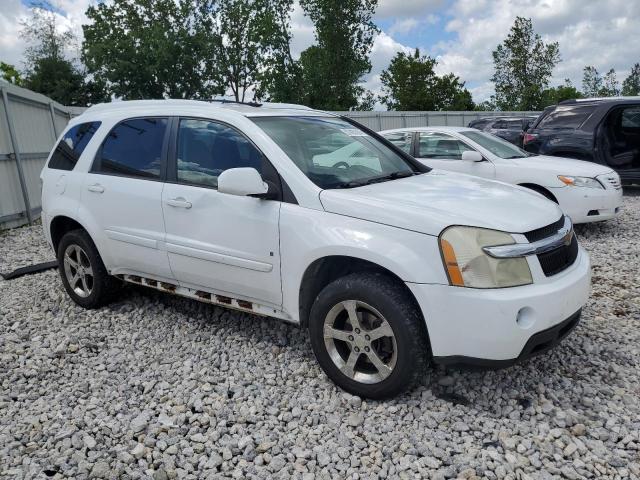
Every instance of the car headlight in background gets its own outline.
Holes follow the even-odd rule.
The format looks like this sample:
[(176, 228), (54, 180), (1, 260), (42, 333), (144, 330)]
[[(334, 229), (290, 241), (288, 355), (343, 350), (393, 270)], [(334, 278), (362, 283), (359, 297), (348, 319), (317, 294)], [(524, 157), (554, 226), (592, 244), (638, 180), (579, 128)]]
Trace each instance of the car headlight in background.
[(585, 177), (571, 176), (559, 175), (558, 179), (566, 185), (571, 186), (583, 187), (592, 188), (597, 188), (604, 189), (603, 185), (597, 180), (595, 178)]
[(515, 240), (509, 233), (475, 227), (453, 226), (444, 230), (439, 239), (442, 256), (451, 285), (475, 288), (497, 288), (518, 286), (532, 283), (532, 276), (526, 258), (511, 258), (499, 259), (488, 256), (482, 249), (482, 247), (514, 244)]

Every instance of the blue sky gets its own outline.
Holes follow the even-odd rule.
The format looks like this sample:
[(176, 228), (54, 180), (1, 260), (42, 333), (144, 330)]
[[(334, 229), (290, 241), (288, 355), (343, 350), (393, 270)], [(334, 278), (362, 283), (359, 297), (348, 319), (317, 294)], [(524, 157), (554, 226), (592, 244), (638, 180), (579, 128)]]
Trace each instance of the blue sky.
[[(379, 0), (374, 20), (381, 30), (375, 41), (371, 53), (372, 71), (363, 80), (366, 87), (377, 93), (380, 89), (379, 75), (398, 51), (410, 52), (416, 47), (439, 60), (437, 71), (442, 74), (453, 72), (465, 81), (476, 101), (486, 100), (494, 90), (490, 81), (493, 70), (491, 52), (506, 36), (517, 15), (532, 18), (535, 30), (547, 41), (559, 41), (562, 62), (554, 70), (552, 85), (560, 85), (567, 77), (580, 88), (584, 65), (593, 65), (602, 73), (614, 68), (618, 73), (618, 79), (622, 82), (634, 63), (640, 62), (640, 1), (618, 0)], [(25, 45), (19, 34), (19, 22), (28, 15), (27, 0), (0, 0), (0, 60), (21, 66)], [(98, 0), (51, 0), (59, 14), (61, 28), (71, 28), (80, 38), (82, 34), (81, 25), (88, 20), (83, 14), (88, 6)], [(297, 4), (291, 16), (293, 38), (292, 51), (296, 55), (314, 42), (313, 26)]]

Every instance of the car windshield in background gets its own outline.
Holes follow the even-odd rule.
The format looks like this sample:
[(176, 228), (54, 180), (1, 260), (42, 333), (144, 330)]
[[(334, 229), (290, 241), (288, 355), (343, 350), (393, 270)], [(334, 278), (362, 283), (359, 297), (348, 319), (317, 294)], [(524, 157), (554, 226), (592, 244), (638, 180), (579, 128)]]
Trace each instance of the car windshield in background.
[(500, 158), (506, 159), (530, 157), (532, 154), (527, 152), (520, 148), (496, 136), (478, 131), (463, 131), (461, 134), (478, 144)]
[(268, 134), (311, 181), (323, 189), (354, 187), (411, 176), (420, 172), (398, 153), (356, 126), (339, 118), (314, 116), (302, 117), (255, 117), (251, 119)]

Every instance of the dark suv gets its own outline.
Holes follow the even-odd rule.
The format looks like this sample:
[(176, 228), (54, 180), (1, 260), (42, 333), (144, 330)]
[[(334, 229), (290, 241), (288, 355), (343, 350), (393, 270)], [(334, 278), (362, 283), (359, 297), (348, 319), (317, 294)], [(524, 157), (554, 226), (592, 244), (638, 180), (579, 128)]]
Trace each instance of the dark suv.
[(522, 146), (523, 136), (530, 124), (534, 122), (537, 117), (533, 116), (520, 117), (508, 116), (501, 116), (497, 117), (486, 117), (471, 121), (467, 127), (482, 130), (500, 137), (518, 146)]
[(524, 149), (534, 153), (575, 158), (607, 165), (617, 171), (625, 184), (640, 183), (640, 97), (615, 97), (590, 99), (568, 100), (546, 108), (524, 137)]

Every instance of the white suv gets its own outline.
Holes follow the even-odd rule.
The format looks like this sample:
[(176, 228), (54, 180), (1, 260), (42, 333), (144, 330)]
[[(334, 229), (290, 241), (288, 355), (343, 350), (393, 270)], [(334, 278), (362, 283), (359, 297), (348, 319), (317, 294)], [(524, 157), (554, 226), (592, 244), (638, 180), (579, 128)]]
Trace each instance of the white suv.
[[(95, 106), (70, 122), (43, 171), (43, 232), (57, 254), (63, 284), (74, 301), (87, 309), (104, 305), (125, 281), (256, 314), (279, 318), (308, 328), (313, 351), (326, 374), (346, 391), (376, 399), (396, 394), (417, 382), (428, 359), (445, 364), (472, 364), (491, 367), (506, 366), (554, 346), (577, 324), (590, 287), (590, 262), (587, 254), (578, 244), (570, 221), (553, 202), (525, 189), (461, 174), (433, 171), (373, 132), (348, 119), (302, 107), (167, 100), (121, 102)], [(352, 143), (364, 146), (366, 155), (335, 159), (332, 153)]]

